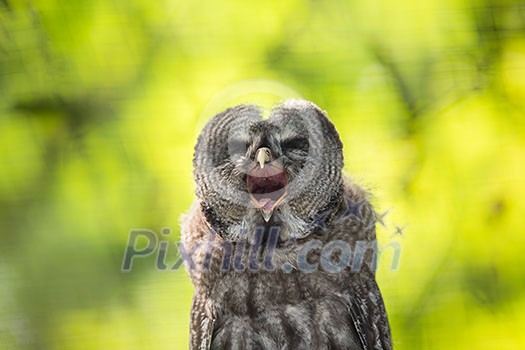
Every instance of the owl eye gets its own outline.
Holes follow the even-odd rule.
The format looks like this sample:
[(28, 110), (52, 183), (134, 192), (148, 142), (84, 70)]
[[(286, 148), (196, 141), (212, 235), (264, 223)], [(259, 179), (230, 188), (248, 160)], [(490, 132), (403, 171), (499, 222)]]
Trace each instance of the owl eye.
[(288, 139), (283, 141), (281, 146), (282, 146), (283, 151), (295, 150), (299, 150), (308, 151), (309, 147), (309, 144), (308, 139), (301, 137), (296, 137), (294, 138)]
[(247, 144), (245, 141), (237, 140), (231, 140), (228, 144), (229, 153), (232, 155), (235, 154), (245, 154), (247, 150)]

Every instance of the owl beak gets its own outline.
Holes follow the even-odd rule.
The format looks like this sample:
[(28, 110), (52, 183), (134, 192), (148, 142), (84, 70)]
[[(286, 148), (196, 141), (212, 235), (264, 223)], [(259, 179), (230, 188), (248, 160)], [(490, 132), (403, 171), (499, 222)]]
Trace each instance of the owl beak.
[(263, 169), (266, 163), (270, 161), (271, 161), (271, 150), (265, 147), (262, 147), (257, 150), (255, 158), (256, 158), (257, 163), (259, 163), (261, 169)]
[(263, 218), (266, 221), (264, 222), (268, 222), (270, 219), (273, 213), (273, 209), (271, 209), (267, 211), (263, 209), (261, 211)]
[[(288, 183), (287, 175), (283, 168), (274, 162), (266, 164), (264, 162), (256, 166), (248, 173), (247, 180), (247, 189), (251, 199), (255, 207), (259, 208), (263, 218), (267, 222), (269, 221), (273, 214), (275, 208), (282, 202), (286, 195), (286, 187)], [(259, 157), (259, 153), (255, 156)]]

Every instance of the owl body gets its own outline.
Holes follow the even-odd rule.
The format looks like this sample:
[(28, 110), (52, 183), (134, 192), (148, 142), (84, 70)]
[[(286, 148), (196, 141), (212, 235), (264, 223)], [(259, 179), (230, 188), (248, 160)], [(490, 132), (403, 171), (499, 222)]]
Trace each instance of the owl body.
[(206, 126), (197, 143), (194, 161), (198, 198), (181, 225), (186, 267), (195, 289), (191, 314), (191, 349), (392, 349), (390, 332), (384, 305), (374, 277), (376, 247), (373, 209), (368, 201), (366, 192), (342, 176), (342, 145), (335, 129), (321, 110), (311, 103), (304, 101), (289, 101), (275, 108), (269, 120), (262, 120), (256, 107), (240, 106), (218, 115)]

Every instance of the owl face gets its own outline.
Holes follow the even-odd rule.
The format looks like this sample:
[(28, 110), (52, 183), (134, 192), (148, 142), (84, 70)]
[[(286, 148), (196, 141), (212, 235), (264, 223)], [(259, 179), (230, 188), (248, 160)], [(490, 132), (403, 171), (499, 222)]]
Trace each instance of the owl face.
[(334, 208), (340, 203), (343, 188), (341, 173), (343, 162), (341, 141), (333, 125), (319, 108), (310, 102), (291, 100), (275, 107), (267, 120), (263, 120), (261, 111), (255, 106), (238, 106), (227, 110), (215, 116), (204, 128), (195, 147), (194, 172), (198, 196), (207, 219), (216, 232), (231, 240), (241, 239), (260, 226), (280, 226), (282, 237), (303, 238), (312, 231), (312, 222), (314, 215)]

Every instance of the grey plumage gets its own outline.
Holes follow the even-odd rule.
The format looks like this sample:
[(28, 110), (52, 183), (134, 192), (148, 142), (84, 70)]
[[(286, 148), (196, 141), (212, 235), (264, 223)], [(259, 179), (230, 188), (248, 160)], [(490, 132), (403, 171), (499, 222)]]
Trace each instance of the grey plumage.
[(211, 119), (200, 135), (195, 148), (194, 169), (197, 199), (182, 223), (183, 244), (187, 254), (186, 267), (195, 289), (191, 315), (191, 349), (391, 349), (392, 345), (387, 317), (380, 292), (375, 281), (375, 218), (373, 209), (367, 199), (367, 193), (342, 175), (343, 162), (342, 145), (337, 132), (322, 110), (308, 101), (290, 100), (275, 107), (268, 120), (263, 120), (258, 107), (242, 105), (229, 109)]

